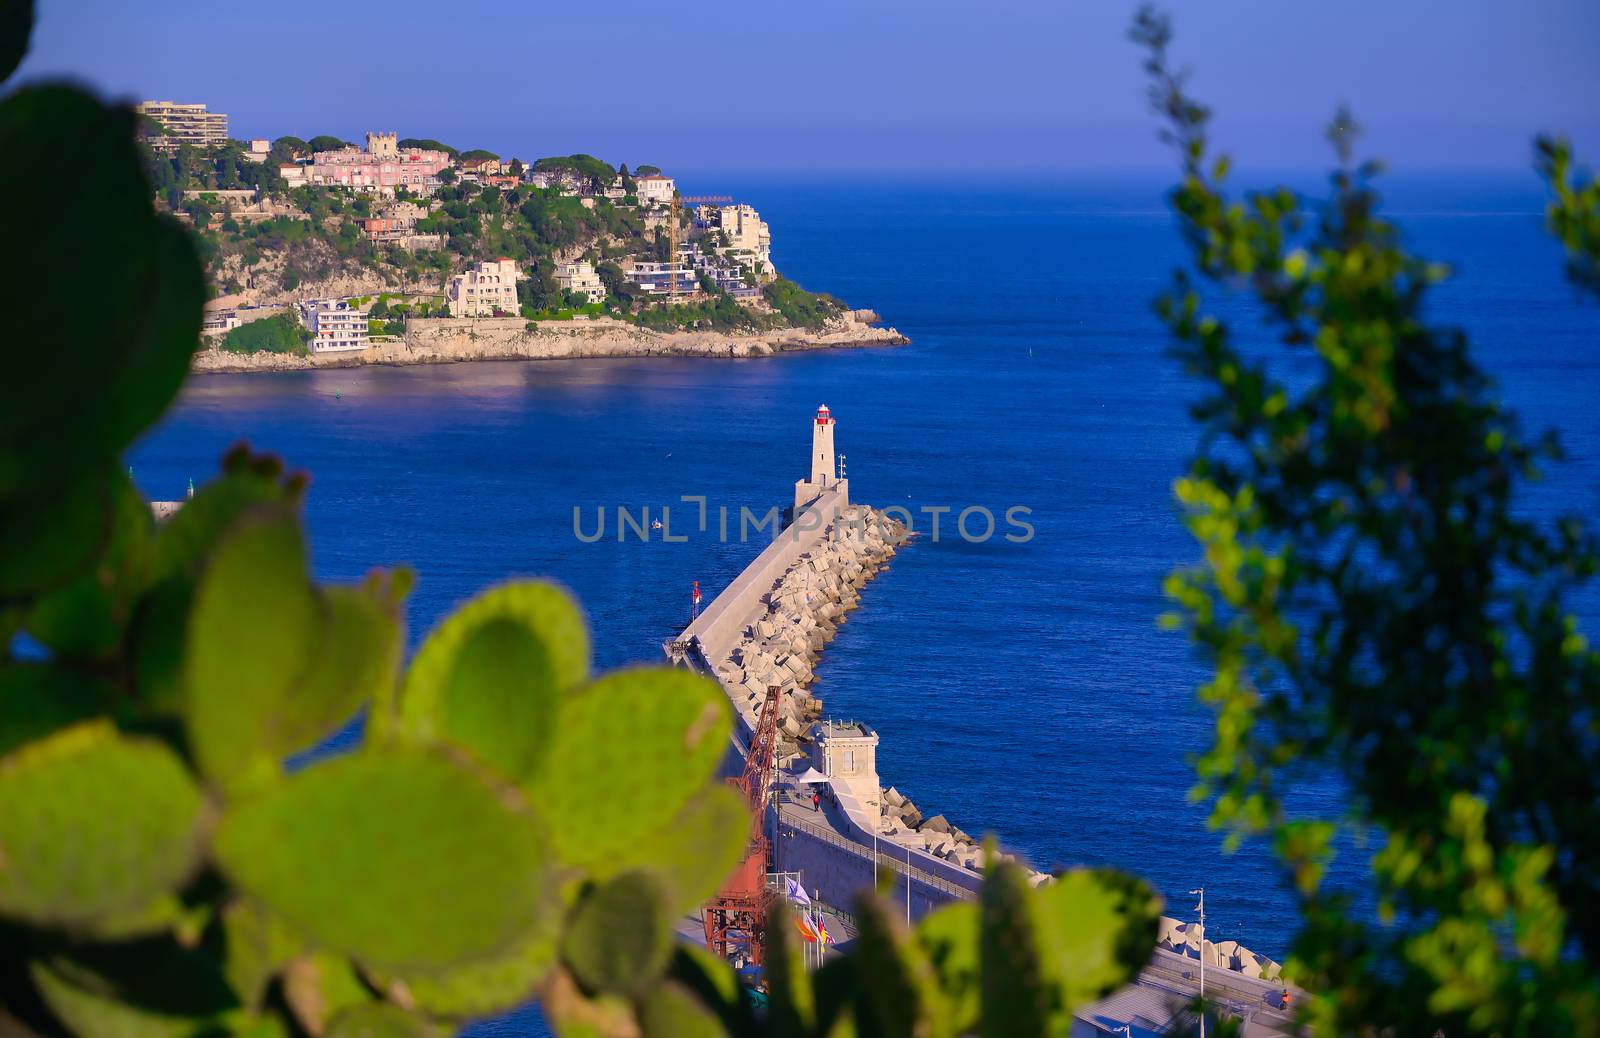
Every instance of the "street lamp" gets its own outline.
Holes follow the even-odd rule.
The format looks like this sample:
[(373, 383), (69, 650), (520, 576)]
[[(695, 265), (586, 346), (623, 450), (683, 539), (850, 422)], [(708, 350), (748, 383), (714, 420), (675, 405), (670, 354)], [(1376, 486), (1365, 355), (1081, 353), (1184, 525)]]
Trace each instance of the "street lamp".
[(1204, 887), (1189, 890), (1190, 893), (1199, 895), (1199, 902), (1197, 908), (1200, 931), (1200, 941), (1198, 950), (1200, 961), (1199, 979), (1200, 993), (1200, 1007), (1199, 1038), (1205, 1038), (1205, 1010), (1204, 1006), (1205, 984), (1205, 920)]

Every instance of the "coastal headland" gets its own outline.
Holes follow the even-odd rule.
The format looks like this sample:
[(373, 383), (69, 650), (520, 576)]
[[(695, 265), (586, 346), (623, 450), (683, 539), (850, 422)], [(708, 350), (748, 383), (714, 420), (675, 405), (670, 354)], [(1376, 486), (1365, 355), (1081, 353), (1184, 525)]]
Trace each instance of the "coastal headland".
[(719, 331), (657, 331), (612, 318), (546, 321), (530, 321), (520, 318), (417, 318), (407, 322), (404, 337), (376, 343), (361, 351), (300, 354), (269, 352), (241, 354), (214, 348), (197, 351), (191, 369), (200, 374), (358, 367), (368, 365), (422, 365), (487, 360), (548, 360), (593, 358), (668, 357), (749, 358), (797, 351), (902, 345), (910, 342), (899, 330), (879, 326), (876, 313), (866, 310), (845, 311), (818, 329), (794, 328), (747, 334)]

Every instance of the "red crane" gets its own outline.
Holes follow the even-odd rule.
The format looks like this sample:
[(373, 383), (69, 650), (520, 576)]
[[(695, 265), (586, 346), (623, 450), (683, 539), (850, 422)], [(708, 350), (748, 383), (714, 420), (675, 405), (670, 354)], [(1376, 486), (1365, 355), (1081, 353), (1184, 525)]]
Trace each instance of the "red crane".
[(707, 948), (720, 957), (730, 959), (742, 946), (749, 964), (758, 967), (764, 962), (766, 918), (775, 893), (767, 887), (766, 878), (770, 868), (770, 845), (764, 829), (765, 808), (774, 773), (780, 686), (769, 686), (752, 737), (743, 772), (738, 778), (727, 780), (745, 796), (752, 814), (751, 836), (746, 856), (718, 894), (706, 903), (703, 916)]

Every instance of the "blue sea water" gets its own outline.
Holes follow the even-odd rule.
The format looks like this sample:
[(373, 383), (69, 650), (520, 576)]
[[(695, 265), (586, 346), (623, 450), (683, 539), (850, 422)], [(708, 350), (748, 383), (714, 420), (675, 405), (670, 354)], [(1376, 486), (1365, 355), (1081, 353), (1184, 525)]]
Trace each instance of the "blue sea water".
[[(738, 509), (782, 505), (806, 466), (810, 414), (823, 402), (833, 409), (854, 498), (881, 506), (949, 506), (941, 539), (920, 538), (876, 581), (824, 657), (818, 690), (831, 714), (866, 720), (881, 733), (880, 776), (970, 832), (993, 831), (1040, 865), (1111, 864), (1149, 877), (1179, 915), (1193, 908), (1185, 890), (1205, 885), (1212, 933), (1281, 956), (1294, 923), (1291, 903), (1261, 847), (1226, 856), (1187, 793), (1211, 720), (1193, 697), (1203, 672), (1181, 636), (1157, 630), (1162, 575), (1196, 554), (1177, 520), (1170, 488), (1197, 439), (1184, 409), (1197, 390), (1169, 357), (1150, 303), (1181, 254), (1159, 179), (1139, 177), (996, 182), (720, 180), (688, 189), (736, 190), (772, 223), (778, 266), (802, 284), (875, 309), (914, 340), (909, 347), (740, 360), (638, 360), (486, 364), (194, 378), (173, 413), (132, 452), (138, 481), (153, 498), (171, 498), (212, 471), (222, 450), (241, 438), (315, 474), (307, 508), (321, 577), (350, 580), (370, 566), (409, 561), (421, 574), (408, 616), (412, 645), (446, 612), (484, 586), (514, 575), (547, 575), (572, 587), (588, 610), (600, 667), (658, 661), (661, 643), (686, 623), (692, 579), (714, 593), (761, 545), (737, 542)], [(1600, 511), (1600, 307), (1578, 300), (1560, 276), (1560, 252), (1541, 232), (1539, 184), (1527, 176), (1448, 176), (1396, 181), (1389, 206), (1414, 245), (1458, 271), (1434, 299), (1435, 315), (1468, 328), (1479, 357), (1532, 427), (1558, 427), (1570, 455), (1529, 502), (1534, 511)], [(972, 544), (948, 535), (954, 514), (971, 505), (1030, 508), (1031, 541)], [(671, 528), (688, 542), (616, 540), (615, 508), (672, 507)], [(482, 1034), (544, 1034), (534, 1010), (477, 1029)], [(592, 532), (596, 508), (608, 512), (607, 537), (590, 545), (574, 537), (574, 508)], [(707, 534), (681, 495), (705, 495), (712, 513)], [(1332, 785), (1306, 789), (1303, 807), (1332, 807)], [(716, 538), (718, 506), (733, 513), (733, 544)]]

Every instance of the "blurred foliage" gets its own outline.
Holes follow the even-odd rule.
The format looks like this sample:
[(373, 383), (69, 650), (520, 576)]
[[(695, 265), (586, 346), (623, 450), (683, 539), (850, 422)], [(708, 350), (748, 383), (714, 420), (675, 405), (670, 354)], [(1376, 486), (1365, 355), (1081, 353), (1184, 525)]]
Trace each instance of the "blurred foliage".
[(1562, 138), (1540, 137), (1535, 144), (1537, 169), (1551, 187), (1554, 196), (1547, 207), (1547, 225), (1569, 254), (1568, 277), (1576, 287), (1600, 297), (1600, 180), (1592, 174), (1579, 172), (1574, 165), (1570, 144)]
[[(1395, 226), (1379, 215), (1378, 164), (1353, 161), (1357, 126), (1342, 110), (1328, 131), (1340, 161), (1325, 199), (1309, 199), (1286, 188), (1229, 194), (1227, 159), (1210, 155), (1207, 108), (1190, 97), (1167, 55), (1172, 32), (1165, 18), (1146, 8), (1132, 34), (1147, 50), (1153, 101), (1181, 158), (1183, 178), (1170, 197), (1194, 262), (1157, 304), (1186, 366), (1207, 387), (1194, 413), (1205, 430), (1201, 448), (1175, 490), (1205, 561), (1172, 574), (1166, 589), (1180, 607), (1171, 624), (1186, 628), (1215, 672), (1199, 694), (1217, 713), (1213, 746), (1198, 760), (1199, 790), (1232, 843), (1257, 835), (1270, 841), (1305, 915), (1285, 975), (1314, 992), (1303, 1017), (1323, 1034), (1598, 1034), (1600, 1024), (1600, 660), (1565, 604), (1597, 568), (1595, 537), (1577, 517), (1537, 523), (1520, 493), (1559, 452), (1553, 438), (1527, 439), (1470, 355), (1464, 333), (1430, 319), (1429, 292), (1448, 272), (1408, 252)], [(1544, 142), (1541, 164), (1556, 193), (1549, 224), (1569, 249), (1573, 281), (1594, 289), (1599, 190), (1573, 181), (1567, 146)], [(1199, 284), (1247, 294), (1288, 358), (1258, 341), (1241, 346), (1228, 322), (1204, 312)], [(1336, 845), (1374, 845), (1368, 891), (1336, 891), (1323, 881)], [(1310, 818), (1289, 808), (1298, 784), (1331, 778), (1348, 791), (1346, 814)]]
[[(15, 284), (37, 269), (99, 255), (103, 310), (96, 322), (73, 321), (73, 285), (51, 281), (12, 320), (11, 376), (0, 393), (0, 1034), (287, 1037), (430, 1036), (539, 997), (563, 1035), (639, 1035), (1066, 1034), (1071, 1006), (1125, 983), (1151, 955), (1160, 903), (1141, 882), (1106, 872), (1076, 872), (1040, 889), (998, 854), (983, 904), (944, 908), (913, 932), (876, 892), (865, 895), (860, 950), (807, 975), (781, 908), (769, 923), (775, 992), (763, 1013), (728, 965), (676, 940), (677, 923), (717, 889), (746, 853), (751, 822), (744, 800), (716, 777), (730, 743), (732, 709), (715, 683), (684, 671), (643, 667), (595, 677), (584, 617), (564, 590), (532, 580), (492, 588), (447, 617), (402, 667), (407, 570), (377, 570), (353, 585), (315, 582), (300, 512), (308, 480), (272, 457), (234, 448), (215, 476), (161, 524), (123, 471), (121, 454), (175, 399), (198, 341), (204, 283), (195, 241), (169, 217), (155, 214), (130, 112), (72, 87), (42, 85), (0, 100), (0, 151), (55, 157), (47, 173), (16, 162), (0, 168), (7, 188), (33, 199), (0, 249)], [(21, 54), (31, 11), (5, 7), (0, 55)], [(334, 754), (328, 738), (355, 726), (356, 744)]]

